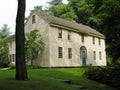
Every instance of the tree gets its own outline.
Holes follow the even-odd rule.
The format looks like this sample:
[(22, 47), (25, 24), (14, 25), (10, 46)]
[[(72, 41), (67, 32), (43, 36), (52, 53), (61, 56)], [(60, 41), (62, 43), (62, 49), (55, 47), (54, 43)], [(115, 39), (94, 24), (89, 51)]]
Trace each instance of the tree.
[(62, 5), (63, 4), (62, 1), (64, 0), (51, 0), (51, 1), (47, 3), (51, 6)]
[(30, 60), (31, 61), (31, 65), (33, 65), (35, 61), (38, 57), (39, 54), (43, 54), (42, 53), (44, 49), (44, 43), (42, 38), (38, 30), (34, 30), (26, 34), (25, 48), (25, 52), (26, 50), (25, 55), (27, 60), (29, 61)]
[(62, 0), (53, 0), (49, 2), (48, 1), (49, 7), (47, 9), (49, 10), (45, 10), (46, 12), (57, 17), (58, 17), (68, 20), (76, 20), (77, 19), (77, 15), (76, 17), (74, 10), (69, 6), (71, 5), (62, 3)]
[(16, 37), (16, 80), (27, 80), (28, 79), (26, 66), (25, 57), (25, 51), (24, 44), (25, 40), (24, 31), (24, 26), (25, 14), (26, 0), (18, 0), (18, 8), (16, 20), (16, 35), (15, 33)]
[(120, 12), (119, 14), (120, 10), (120, 1), (118, 0), (113, 0), (115, 1), (111, 0), (107, 0), (109, 1), (103, 0), (103, 4), (99, 10), (97, 11), (99, 12), (97, 16), (101, 19), (101, 28), (102, 26), (104, 31), (103, 33), (105, 34), (106, 38), (106, 42), (108, 45), (107, 51), (113, 58), (113, 62), (111, 63), (117, 63), (117, 61), (120, 57), (120, 41), (119, 43), (120, 39)]
[(10, 33), (9, 29), (10, 29), (7, 24), (4, 24), (2, 28), (0, 30), (0, 39), (2, 39), (9, 35)]
[(0, 39), (0, 67), (7, 67), (9, 63), (8, 54), (8, 49), (9, 51), (8, 47), (8, 44), (4, 41)]

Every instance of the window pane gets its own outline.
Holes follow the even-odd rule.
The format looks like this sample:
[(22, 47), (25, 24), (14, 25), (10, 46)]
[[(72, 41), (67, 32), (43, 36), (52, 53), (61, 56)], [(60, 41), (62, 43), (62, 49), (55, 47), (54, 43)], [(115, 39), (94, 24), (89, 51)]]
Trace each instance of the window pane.
[(84, 34), (82, 34), (81, 37), (81, 41), (84, 42)]
[(35, 22), (35, 15), (33, 15), (32, 18), (32, 24), (36, 23)]
[(99, 37), (98, 42), (100, 46), (101, 44), (101, 39)]
[(72, 32), (68, 31), (68, 40), (71, 40), (71, 33)]
[(96, 51), (93, 51), (93, 59), (96, 60)]
[(58, 38), (62, 38), (62, 29), (60, 28), (58, 28)]
[(102, 60), (102, 54), (103, 53), (99, 52), (99, 60)]
[(58, 58), (62, 58), (63, 57), (62, 52), (62, 47), (58, 47)]
[(93, 44), (95, 44), (95, 37), (93, 37)]
[(72, 57), (72, 48), (68, 48), (68, 58), (71, 59)]

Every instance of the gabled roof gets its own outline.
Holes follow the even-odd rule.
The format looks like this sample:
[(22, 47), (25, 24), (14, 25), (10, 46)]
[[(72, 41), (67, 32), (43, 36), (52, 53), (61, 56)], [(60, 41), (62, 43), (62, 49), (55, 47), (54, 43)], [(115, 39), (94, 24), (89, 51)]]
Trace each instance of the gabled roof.
[(36, 10), (31, 13), (35, 14), (34, 13), (45, 20), (46, 21), (51, 25), (55, 24), (58, 25), (65, 27), (70, 28), (77, 32), (79, 32), (90, 35), (98, 37), (105, 38), (104, 35), (92, 28), (88, 26), (81, 24), (79, 24), (75, 22), (66, 20), (53, 16), (46, 14), (42, 11), (40, 10)]

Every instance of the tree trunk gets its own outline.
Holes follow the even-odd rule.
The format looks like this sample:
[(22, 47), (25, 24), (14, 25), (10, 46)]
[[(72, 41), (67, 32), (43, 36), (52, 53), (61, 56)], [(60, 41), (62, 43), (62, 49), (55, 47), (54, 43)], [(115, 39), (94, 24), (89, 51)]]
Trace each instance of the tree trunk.
[(18, 0), (18, 8), (16, 20), (16, 80), (28, 80), (27, 72), (25, 58), (25, 51), (24, 44), (25, 40), (24, 31), (24, 27), (25, 13), (26, 4), (26, 0)]

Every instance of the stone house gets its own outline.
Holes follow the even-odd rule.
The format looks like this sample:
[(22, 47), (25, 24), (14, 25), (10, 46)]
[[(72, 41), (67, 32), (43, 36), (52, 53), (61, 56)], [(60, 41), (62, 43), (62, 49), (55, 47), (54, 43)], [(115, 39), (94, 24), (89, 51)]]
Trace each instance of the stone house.
[[(37, 10), (38, 11), (33, 11), (26, 22), (25, 27), (25, 33), (29, 32), (36, 29), (40, 32), (44, 41), (45, 45), (45, 49), (42, 55), (39, 55), (38, 59), (35, 62), (34, 60), (34, 65), (37, 65), (43, 67), (79, 67), (84, 65), (101, 66), (106, 66), (106, 58), (105, 43), (105, 39), (104, 35), (95, 30), (88, 26), (76, 23), (77, 22), (69, 21), (56, 17), (46, 14), (44, 12)], [(9, 53), (11, 62), (14, 63), (15, 61), (15, 35), (13, 35), (6, 38), (7, 41), (8, 39), (9, 49)]]

